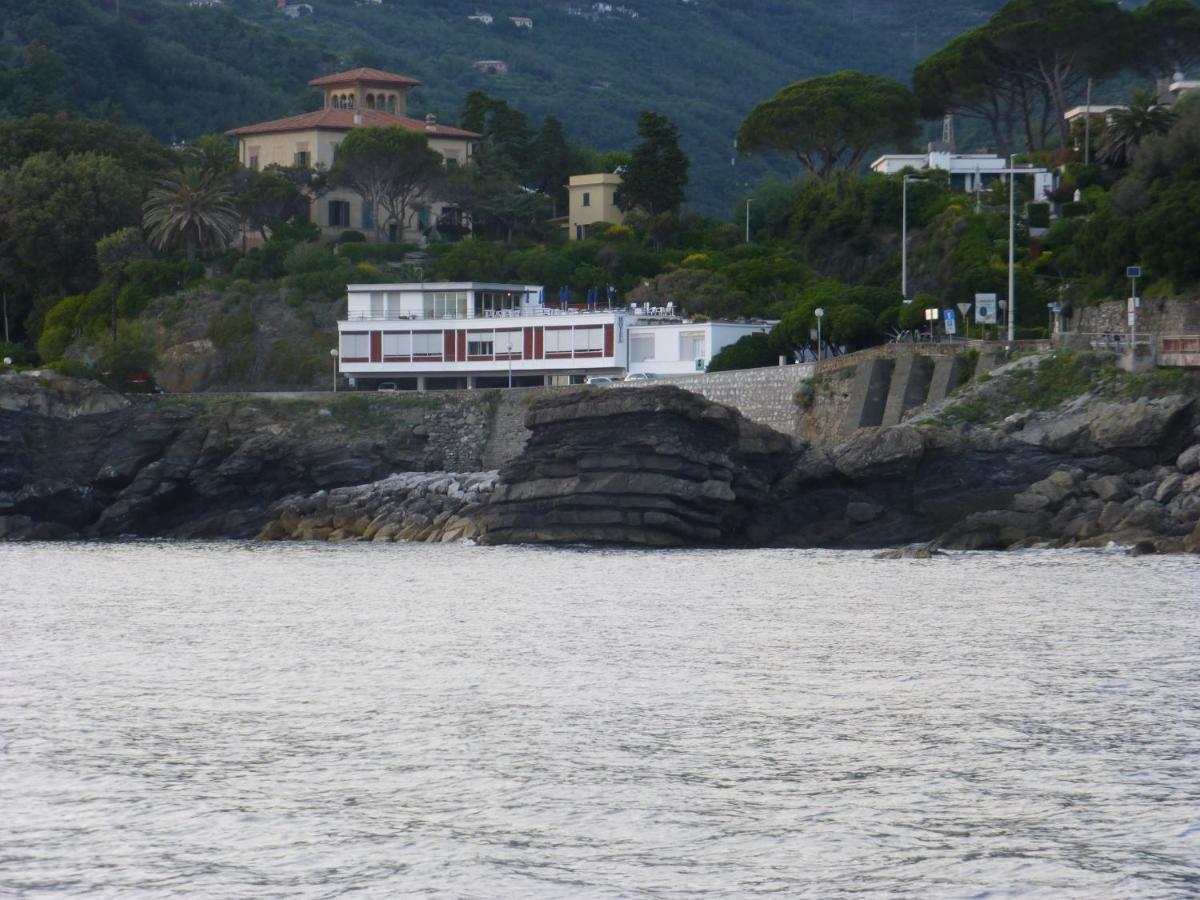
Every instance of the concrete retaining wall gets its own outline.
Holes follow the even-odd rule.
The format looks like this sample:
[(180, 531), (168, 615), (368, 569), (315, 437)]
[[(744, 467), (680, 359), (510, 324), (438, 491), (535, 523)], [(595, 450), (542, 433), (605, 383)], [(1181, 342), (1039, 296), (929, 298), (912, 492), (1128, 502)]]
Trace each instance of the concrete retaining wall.
[(749, 419), (769, 426), (785, 434), (794, 435), (798, 433), (801, 408), (796, 401), (796, 393), (801, 385), (812, 380), (815, 366), (810, 363), (716, 373), (666, 377), (660, 377), (651, 382), (630, 382), (614, 385), (612, 389), (624, 389), (633, 385), (672, 384), (702, 396), (709, 400), (734, 407)]

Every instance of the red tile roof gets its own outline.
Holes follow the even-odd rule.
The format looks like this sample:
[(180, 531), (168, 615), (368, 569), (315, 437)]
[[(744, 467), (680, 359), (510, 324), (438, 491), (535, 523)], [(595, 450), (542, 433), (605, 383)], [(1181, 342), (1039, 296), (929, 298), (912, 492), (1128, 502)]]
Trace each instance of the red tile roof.
[(356, 127), (355, 118), (356, 113), (362, 116), (361, 126), (400, 126), (414, 132), (426, 133), (435, 137), (470, 140), (481, 137), (477, 133), (439, 124), (427, 127), (424, 121), (395, 115), (377, 110), (363, 109), (356, 110), (337, 108), (327, 108), (290, 117), (244, 126), (227, 131), (226, 136), (236, 136), (320, 129), (338, 131), (348, 131)]
[(416, 86), (422, 84), (419, 80), (395, 74), (372, 68), (361, 67), (352, 70), (320, 77), (309, 81), (310, 86), (320, 86), (358, 82), (403, 86)]

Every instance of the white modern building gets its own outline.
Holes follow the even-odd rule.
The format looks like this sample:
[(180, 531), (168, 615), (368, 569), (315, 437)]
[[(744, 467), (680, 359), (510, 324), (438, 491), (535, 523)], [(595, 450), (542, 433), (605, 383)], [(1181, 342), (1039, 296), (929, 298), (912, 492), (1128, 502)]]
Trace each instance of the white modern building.
[(769, 331), (769, 324), (692, 323), (671, 308), (621, 308), (548, 305), (541, 285), (465, 282), (453, 283), (348, 284), (347, 316), (339, 324), (338, 369), (356, 388), (371, 390), (387, 384), (401, 390), (455, 389), (580, 383), (594, 374), (617, 378), (635, 372), (666, 375), (703, 371), (714, 354), (749, 333)]
[[(979, 154), (963, 154), (942, 150), (932, 150), (922, 154), (888, 154), (880, 157), (871, 164), (872, 171), (886, 175), (895, 175), (910, 169), (916, 171), (938, 170), (949, 172), (951, 189), (970, 193), (988, 189), (992, 183), (1005, 177), (1009, 170), (1009, 160), (1005, 157), (989, 153)], [(1053, 172), (1039, 168), (1018, 166), (1015, 171), (1019, 175), (1034, 175), (1034, 198), (1043, 198), (1046, 192), (1055, 186), (1056, 176)]]

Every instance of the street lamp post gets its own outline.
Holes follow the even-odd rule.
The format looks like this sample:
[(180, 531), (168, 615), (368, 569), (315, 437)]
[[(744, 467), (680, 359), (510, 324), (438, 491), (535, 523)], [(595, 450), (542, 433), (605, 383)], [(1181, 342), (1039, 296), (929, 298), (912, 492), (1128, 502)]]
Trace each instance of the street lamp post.
[(903, 184), (902, 189), (902, 296), (905, 303), (910, 302), (908, 296), (907, 233), (907, 187), (910, 182), (917, 181), (924, 181), (925, 179), (905, 174), (902, 180)]
[(332, 348), (329, 352), (333, 362), (332, 389), (336, 393), (338, 388), (337, 382), (338, 368), (338, 361), (339, 352), (337, 348)]
[(1009, 177), (1010, 209), (1009, 234), (1008, 287), (1008, 303), (1007, 312), (1008, 318), (1007, 339), (1010, 343), (1015, 341), (1015, 322), (1016, 314), (1015, 291), (1015, 172), (1015, 154), (1010, 154)]
[(750, 232), (751, 232), (750, 217), (750, 206), (753, 201), (753, 198), (746, 198), (745, 227), (745, 243), (749, 244), (751, 239)]
[(818, 361), (823, 358), (823, 348), (821, 332), (822, 320), (825, 313), (824, 308), (817, 308), (814, 312), (817, 322), (817, 357)]

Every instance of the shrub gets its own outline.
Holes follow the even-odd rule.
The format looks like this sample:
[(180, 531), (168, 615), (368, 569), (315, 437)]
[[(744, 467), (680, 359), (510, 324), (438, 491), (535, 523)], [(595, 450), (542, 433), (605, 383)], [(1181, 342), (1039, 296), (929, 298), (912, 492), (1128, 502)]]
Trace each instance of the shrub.
[(120, 332), (116, 339), (107, 339), (102, 342), (97, 367), (107, 382), (120, 387), (127, 386), (132, 375), (139, 373), (152, 373), (158, 362), (157, 347), (155, 337), (151, 329), (143, 323), (136, 323)]
[(365, 235), (361, 232), (356, 230), (346, 230), (341, 233), (337, 240), (337, 244), (358, 243), (365, 243), (367, 239)]
[(714, 355), (707, 368), (708, 373), (763, 367), (777, 364), (777, 355), (770, 345), (767, 333), (752, 333), (744, 336), (734, 343), (727, 346)]
[(334, 251), (338, 256), (356, 263), (367, 261), (402, 261), (405, 255), (417, 249), (415, 245), (402, 243), (339, 243)]
[(0, 359), (9, 358), (13, 360), (13, 365), (28, 365), (34, 362), (34, 355), (27, 347), (20, 343), (12, 342), (0, 341)]
[(294, 246), (284, 259), (283, 264), (284, 271), (289, 275), (300, 275), (330, 270), (338, 267), (340, 262), (330, 249), (323, 245), (306, 243)]
[(69, 357), (63, 357), (52, 364), (51, 368), (59, 374), (69, 377), (87, 379), (92, 379), (96, 377), (96, 370), (82, 361)]
[(254, 317), (248, 312), (235, 312), (230, 314), (218, 313), (210, 319), (206, 331), (206, 336), (217, 348), (224, 348), (255, 333), (256, 327)]
[(1050, 228), (1050, 204), (1042, 202), (1030, 203), (1027, 208), (1028, 219), (1028, 223), (1031, 228)]

